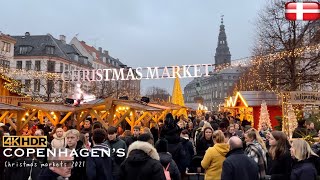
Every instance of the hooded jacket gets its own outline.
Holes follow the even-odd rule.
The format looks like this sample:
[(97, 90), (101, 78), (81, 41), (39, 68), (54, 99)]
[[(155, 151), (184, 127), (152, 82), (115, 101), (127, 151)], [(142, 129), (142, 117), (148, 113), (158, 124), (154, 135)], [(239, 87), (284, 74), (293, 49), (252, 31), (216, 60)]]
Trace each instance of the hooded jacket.
[(226, 158), (225, 157), (226, 155), (229, 151), (229, 145), (225, 143), (217, 143), (212, 147), (208, 148), (202, 161), (201, 162), (201, 166), (206, 170), (205, 179), (208, 180), (219, 180), (221, 179), (222, 167), (223, 163)]
[(290, 180), (303, 180), (301, 179), (309, 180), (313, 180), (317, 178), (317, 171), (315, 167), (316, 167), (313, 161), (315, 161), (312, 159), (316, 157), (312, 157), (310, 158), (305, 160), (299, 161), (294, 163), (291, 174)]
[(56, 132), (53, 136), (54, 139), (51, 141), (51, 147), (54, 148), (58, 149), (65, 148), (67, 146), (67, 142), (65, 137), (65, 133), (61, 136), (63, 137), (58, 138), (60, 137), (57, 137)]
[(133, 143), (132, 143), (129, 148), (127, 157), (123, 163), (121, 164), (120, 171), (120, 180), (151, 180), (149, 179), (156, 180), (166, 180), (164, 173), (163, 168), (159, 160), (160, 159), (159, 155), (154, 147), (150, 144), (147, 142), (137, 141)]
[[(88, 157), (86, 163), (86, 167), (87, 179), (90, 180), (113, 180), (112, 173), (112, 159), (105, 154), (104, 153), (102, 157), (102, 152), (99, 152), (99, 157)], [(108, 152), (109, 151), (110, 153), (110, 148), (104, 144), (101, 144), (93, 146), (92, 150), (102, 149)]]
[[(170, 153), (166, 152), (161, 152), (159, 153), (160, 159), (160, 161), (163, 167), (165, 168), (169, 165), (168, 170), (170, 173), (171, 180), (179, 180), (181, 179), (180, 174), (180, 172), (175, 162), (172, 158), (172, 155)], [(170, 165), (168, 164), (170, 163)]]

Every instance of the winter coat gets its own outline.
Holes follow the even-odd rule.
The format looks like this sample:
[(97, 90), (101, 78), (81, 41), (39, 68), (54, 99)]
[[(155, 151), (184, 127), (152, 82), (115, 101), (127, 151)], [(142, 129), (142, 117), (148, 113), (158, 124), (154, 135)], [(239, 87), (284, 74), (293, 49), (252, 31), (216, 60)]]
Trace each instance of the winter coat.
[[(49, 169), (49, 167), (47, 167), (43, 169), (42, 170), (39, 175), (38, 178), (38, 180), (61, 180), (65, 179), (63, 178), (54, 172)], [(32, 180), (34, 180), (33, 177)]]
[(119, 157), (117, 154), (117, 150), (120, 149), (125, 149), (125, 155), (127, 152), (127, 147), (125, 142), (118, 137), (113, 141), (111, 141), (107, 140), (105, 143), (107, 146), (111, 148), (111, 155), (113, 162), (113, 170), (112, 174), (113, 174), (115, 180), (117, 180), (119, 178), (120, 166), (123, 161), (124, 161), (126, 156), (122, 157)]
[(312, 145), (312, 147), (311, 147), (314, 153), (316, 153), (319, 157), (320, 155), (320, 143), (315, 143), (317, 144)]
[(181, 173), (185, 172), (187, 165), (186, 153), (181, 142), (179, 142), (174, 144), (168, 143), (168, 151), (172, 156), (173, 159), (176, 163)]
[(217, 143), (212, 147), (208, 148), (202, 161), (201, 160), (201, 165), (206, 171), (205, 176), (205, 180), (220, 180), (221, 178), (222, 169), (222, 165), (225, 159), (226, 154), (229, 152), (229, 145), (225, 143)]
[(302, 138), (307, 135), (308, 135), (308, 130), (304, 127), (299, 127), (299, 126), (294, 130), (292, 138)]
[(60, 138), (56, 136), (58, 135), (54, 134), (53, 136), (54, 138), (51, 142), (51, 147), (54, 148), (58, 149), (65, 148), (67, 146), (67, 142), (65, 136), (65, 134), (61, 137)]
[(259, 180), (259, 171), (257, 163), (255, 163), (252, 159), (245, 155), (241, 147), (238, 149), (234, 149), (230, 151), (227, 153), (225, 161), (223, 163), (221, 178), (221, 180)]
[(120, 137), (122, 141), (123, 140), (125, 142), (127, 147), (131, 146), (129, 145), (131, 144), (135, 141), (134, 140), (132, 136), (127, 136), (123, 137)]
[(137, 141), (133, 143), (129, 146), (127, 157), (123, 163), (121, 164), (120, 171), (120, 176), (119, 180), (166, 180), (164, 173), (163, 167), (160, 162), (160, 158), (158, 153), (156, 149), (149, 143), (147, 142)]
[(255, 161), (259, 167), (259, 177), (265, 177), (266, 173), (267, 164), (266, 153), (266, 152), (258, 142), (254, 141), (253, 143), (248, 143), (245, 150), (245, 153), (247, 156)]
[(298, 161), (300, 162), (295, 162), (292, 168), (290, 179), (291, 180), (315, 180), (317, 176), (317, 171), (315, 167), (315, 166), (311, 160), (312, 159), (305, 159), (307, 160)]
[(268, 175), (271, 175), (271, 179), (274, 180), (289, 180), (290, 178), (291, 171), (292, 167), (292, 160), (290, 152), (289, 153), (289, 149), (285, 154), (277, 158), (278, 159), (270, 160), (268, 163)]
[(21, 158), (11, 159), (10, 164), (14, 163), (17, 164), (21, 164), (25, 163), (31, 165), (33, 162), (34, 166), (32, 167), (32, 171), (31, 173), (31, 168), (30, 166), (26, 167), (23, 164), (22, 167), (18, 167), (12, 166), (14, 167), (9, 167), (7, 166), (4, 171), (4, 175), (5, 175), (4, 179), (7, 180), (28, 180), (29, 175), (30, 177), (30, 171), (32, 180), (38, 180), (38, 175), (41, 171), (41, 163), (37, 160), (32, 161), (32, 158), (22, 157)]
[[(100, 155), (99, 153), (99, 157), (88, 157), (86, 163), (86, 172), (88, 180), (113, 180), (112, 171), (112, 159), (105, 154), (104, 153), (102, 157), (102, 151)], [(107, 153), (111, 149), (104, 144), (100, 144), (98, 145), (93, 146), (92, 150), (101, 149), (107, 151)]]
[[(82, 141), (78, 141), (76, 146), (75, 150), (78, 156), (79, 157), (74, 157), (74, 162), (77, 162), (79, 164), (81, 163), (82, 164), (80, 167), (80, 165), (73, 167), (71, 171), (71, 178), (70, 176), (69, 180), (87, 180), (86, 171), (86, 157), (82, 157), (80, 156), (80, 152), (83, 148), (83, 143)], [(65, 148), (69, 148), (68, 146)]]
[[(179, 180), (181, 179), (180, 174), (180, 172), (175, 162), (172, 158), (172, 155), (170, 153), (166, 152), (161, 152), (159, 153), (160, 159), (160, 161), (163, 167), (165, 168), (169, 165), (168, 170), (170, 173), (171, 180)], [(170, 163), (170, 165), (168, 164)]]
[(192, 157), (193, 157), (195, 153), (194, 150), (192, 142), (189, 139), (181, 138), (181, 143), (186, 154), (185, 159), (186, 159), (185, 164), (186, 162), (186, 167), (189, 167), (191, 164)]
[(212, 138), (209, 139), (211, 140), (206, 140), (205, 137), (200, 138), (198, 141), (197, 139), (196, 147), (196, 151), (198, 156), (204, 156), (206, 151), (209, 147), (213, 147), (214, 143)]

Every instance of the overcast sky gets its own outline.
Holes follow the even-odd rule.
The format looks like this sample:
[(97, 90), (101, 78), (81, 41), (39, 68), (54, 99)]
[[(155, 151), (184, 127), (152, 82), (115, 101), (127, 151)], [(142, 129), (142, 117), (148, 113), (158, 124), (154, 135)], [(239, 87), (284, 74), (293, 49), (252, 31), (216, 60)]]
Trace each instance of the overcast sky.
[[(79, 39), (90, 45), (108, 50), (110, 55), (121, 60), (125, 64), (132, 67), (161, 66), (206, 63), (214, 63), (214, 56), (220, 25), (220, 16), (224, 14), (224, 22), (226, 30), (228, 43), (233, 60), (249, 56), (255, 35), (255, 22), (258, 11), (262, 9), (265, 3), (261, 0), (240, 1), (210, 0), (105, 0), (0, 0), (1, 9), (0, 14), (1, 20), (0, 29), (3, 33), (13, 35), (21, 35), (28, 31), (33, 35), (41, 35), (49, 33), (57, 38), (61, 34), (66, 35), (68, 43), (77, 33)], [(143, 80), (142, 85), (142, 91), (151, 86), (159, 86), (165, 88), (171, 93), (173, 85), (173, 79), (167, 80)], [(181, 81), (182, 88), (193, 79), (185, 79)]]

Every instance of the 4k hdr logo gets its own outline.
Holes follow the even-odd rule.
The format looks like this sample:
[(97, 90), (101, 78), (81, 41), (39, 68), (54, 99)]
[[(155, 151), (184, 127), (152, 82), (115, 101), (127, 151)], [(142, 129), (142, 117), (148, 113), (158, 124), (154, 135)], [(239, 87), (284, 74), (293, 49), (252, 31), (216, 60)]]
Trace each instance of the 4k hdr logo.
[(320, 3), (316, 2), (287, 2), (285, 6), (285, 16), (287, 20), (295, 21), (297, 20), (312, 21), (316, 20), (320, 20)]
[(47, 147), (47, 137), (45, 136), (3, 136), (3, 147)]

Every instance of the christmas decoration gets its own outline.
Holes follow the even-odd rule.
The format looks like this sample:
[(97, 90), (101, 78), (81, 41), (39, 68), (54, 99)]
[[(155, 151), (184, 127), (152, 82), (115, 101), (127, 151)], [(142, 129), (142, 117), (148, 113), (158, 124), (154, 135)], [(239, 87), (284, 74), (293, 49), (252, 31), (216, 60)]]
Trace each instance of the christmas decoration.
[(269, 129), (271, 126), (271, 122), (269, 114), (267, 107), (267, 105), (265, 101), (263, 101), (261, 105), (260, 114), (259, 121), (258, 130), (260, 131), (262, 128), (262, 124), (266, 124)]
[(297, 127), (298, 126), (297, 123), (297, 119), (296, 115), (292, 106), (292, 104), (289, 104), (287, 105), (288, 109), (287, 114), (288, 124), (289, 136), (291, 140), (293, 133), (293, 132)]
[[(182, 92), (179, 78), (177, 77), (176, 76), (174, 83), (174, 85), (172, 95), (172, 103), (175, 104), (182, 106), (185, 106), (184, 101), (183, 93)], [(183, 116), (188, 117), (187, 114), (186, 109), (180, 110), (180, 113), (177, 115), (185, 115)]]

